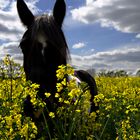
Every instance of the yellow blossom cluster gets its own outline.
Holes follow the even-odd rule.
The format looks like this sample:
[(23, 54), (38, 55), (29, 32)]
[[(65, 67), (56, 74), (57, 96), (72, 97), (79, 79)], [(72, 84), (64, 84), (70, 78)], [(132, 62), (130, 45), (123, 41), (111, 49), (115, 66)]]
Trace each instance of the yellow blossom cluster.
[[(140, 140), (140, 77), (116, 77), (112, 78), (108, 77), (98, 77), (95, 79), (97, 84), (98, 91), (98, 95), (94, 99), (95, 104), (99, 106), (99, 110), (95, 112), (89, 113), (90, 105), (90, 94), (89, 90), (84, 90), (87, 85), (83, 82), (81, 85), (77, 85), (76, 80), (71, 78), (68, 80), (68, 76), (74, 76), (74, 72), (73, 68), (69, 65), (61, 65), (57, 70), (56, 74), (58, 81), (56, 86), (57, 90), (54, 96), (55, 100), (58, 102), (58, 106), (54, 112), (47, 110), (48, 114), (48, 118), (44, 116), (44, 120), (42, 120), (43, 126), (45, 126), (45, 132), (42, 132), (41, 137), (43, 139), (65, 139), (94, 140), (98, 139), (107, 140)], [(0, 139), (3, 140), (7, 139), (10, 140), (27, 140), (36, 139), (38, 129), (35, 124), (30, 117), (25, 117), (23, 110), (23, 103), (27, 96), (30, 95), (33, 106), (38, 109), (42, 110), (41, 112), (45, 111), (47, 105), (38, 97), (37, 92), (39, 85), (35, 84), (25, 80), (25, 76), (22, 68), (19, 68), (19, 71), (15, 71), (18, 67), (7, 55), (5, 59), (4, 59), (0, 68), (1, 75), (0, 80)], [(52, 93), (47, 93), (46, 91), (45, 95), (48, 100), (51, 97)], [(53, 130), (50, 134), (49, 125), (54, 126)], [(47, 133), (50, 136), (46, 138)], [(51, 119), (51, 125), (49, 124)]]
[(28, 94), (29, 94), (31, 90), (28, 90), (27, 85), (22, 83), (27, 83), (23, 80), (19, 81), (19, 79), (15, 81), (16, 80), (13, 80), (12, 85), (12, 94), (10, 89), (11, 85), (11, 80), (7, 80), (9, 79), (1, 81), (0, 82), (0, 105), (0, 138), (1, 140), (8, 139), (10, 140), (15, 139), (30, 139), (35, 138), (35, 136), (37, 133), (37, 128), (34, 123), (35, 122), (32, 122), (31, 118), (25, 117), (23, 114), (23, 102)]
[(140, 111), (140, 77), (116, 77), (112, 78), (108, 77), (100, 77), (96, 79), (96, 80), (98, 88), (98, 94), (94, 100), (96, 104), (98, 104), (100, 108), (99, 109), (99, 115), (98, 119), (102, 125), (101, 130), (102, 134), (102, 138), (107, 139), (112, 138), (113, 139), (134, 140), (139, 140), (140, 138), (140, 129), (139, 125)]
[[(88, 139), (92, 137), (92, 135), (91, 134), (88, 138), (87, 135), (91, 133), (89, 132), (94, 130), (93, 125), (93, 121), (95, 124), (95, 120), (97, 117), (96, 112), (90, 113), (92, 114), (89, 113), (90, 105), (90, 98), (91, 96), (89, 90), (84, 90), (87, 85), (86, 83), (83, 83), (79, 85), (78, 86), (76, 80), (74, 77), (74, 69), (69, 65), (66, 66), (62, 65), (63, 66), (59, 66), (58, 71), (57, 69), (56, 74), (58, 81), (57, 86), (56, 84), (57, 89), (57, 93), (55, 95), (55, 99), (56, 97), (61, 105), (57, 108), (56, 113), (57, 118), (55, 118), (59, 120), (58, 126), (60, 127), (59, 130), (61, 130), (64, 134), (64, 139), (71, 139), (69, 138), (79, 139), (83, 137), (85, 140), (86, 138)], [(93, 127), (89, 127), (89, 125), (91, 126)], [(62, 130), (60, 129), (63, 128)]]
[[(2, 68), (3, 71), (2, 71), (5, 75), (4, 77), (0, 77), (0, 139), (3, 140), (7, 139), (10, 140), (18, 139), (20, 140), (25, 139), (27, 140), (35, 138), (37, 133), (37, 128), (35, 124), (32, 120), (31, 118), (24, 116), (23, 107), (23, 103), (27, 96), (30, 95), (31, 97), (31, 102), (39, 106), (43, 104), (41, 101), (37, 101), (36, 97), (38, 85), (34, 84), (29, 83), (31, 82), (26, 82), (25, 77), (23, 74), (22, 68), (20, 69), (19, 67), (21, 73), (17, 75), (19, 76), (18, 77), (13, 76), (15, 71), (14, 69), (16, 64), (11, 60), (9, 56), (5, 56), (7, 57), (3, 60), (2, 67), (3, 65), (6, 69), (5, 72)], [(9, 73), (10, 71), (11, 76), (6, 76), (8, 71)]]

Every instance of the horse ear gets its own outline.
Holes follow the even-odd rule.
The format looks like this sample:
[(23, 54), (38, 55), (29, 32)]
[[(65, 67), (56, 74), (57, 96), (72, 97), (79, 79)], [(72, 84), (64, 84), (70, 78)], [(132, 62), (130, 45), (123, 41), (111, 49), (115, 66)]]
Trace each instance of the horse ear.
[(53, 11), (53, 15), (56, 22), (57, 22), (60, 27), (61, 27), (65, 16), (66, 10), (66, 5), (64, 0), (56, 0), (56, 1)]
[(30, 26), (31, 26), (34, 20), (34, 16), (30, 10), (28, 8), (25, 2), (23, 1), (25, 0), (17, 0), (17, 10), (22, 23), (28, 28)]

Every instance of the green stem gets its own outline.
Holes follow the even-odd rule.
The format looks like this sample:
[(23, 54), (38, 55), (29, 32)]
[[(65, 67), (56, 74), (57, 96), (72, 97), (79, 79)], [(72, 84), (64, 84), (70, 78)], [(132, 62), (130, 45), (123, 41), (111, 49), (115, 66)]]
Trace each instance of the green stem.
[(45, 117), (44, 112), (42, 112), (43, 118), (44, 118), (45, 126), (48, 132), (49, 138), (51, 140), (51, 136), (47, 122), (46, 118)]
[(100, 140), (102, 138), (103, 134), (108, 123), (110, 118), (108, 117), (107, 121), (106, 122), (102, 132), (100, 136)]

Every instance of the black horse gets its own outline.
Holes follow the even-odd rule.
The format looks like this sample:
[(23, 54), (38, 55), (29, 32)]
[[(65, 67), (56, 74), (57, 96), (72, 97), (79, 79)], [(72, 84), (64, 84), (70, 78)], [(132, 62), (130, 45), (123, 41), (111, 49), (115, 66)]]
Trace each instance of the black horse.
[[(46, 100), (47, 104), (47, 107), (49, 111), (55, 111), (55, 110), (52, 105), (55, 100), (54, 94), (56, 93), (56, 82), (57, 84), (56, 69), (57, 71), (59, 65), (66, 65), (69, 58), (69, 53), (68, 46), (66, 42), (65, 37), (61, 28), (65, 16), (66, 10), (65, 0), (56, 0), (56, 2), (53, 10), (53, 14), (49, 16), (49, 15), (45, 14), (40, 16), (34, 16), (25, 3), (24, 0), (17, 0), (17, 8), (20, 19), (23, 24), (27, 29), (23, 36), (21, 41), (20, 43), (20, 47), (22, 50), (24, 57), (24, 65), (23, 63), (25, 73), (26, 75), (26, 79), (31, 81), (40, 85), (39, 91), (38, 92), (39, 96), (43, 99), (46, 98), (44, 94), (46, 91), (52, 94), (51, 97), (52, 95), (51, 102), (50, 100)], [(91, 95), (91, 108), (90, 112), (95, 111), (99, 108), (95, 106), (95, 105), (93, 101), (95, 95), (97, 95), (97, 89), (95, 81), (92, 76), (87, 73), (88, 72), (81, 70), (79, 70), (75, 72), (77, 77), (82, 81), (86, 82), (89, 86), (90, 91)], [(30, 101), (30, 97), (28, 96), (24, 104), (24, 109), (25, 115), (30, 116), (34, 119), (34, 110), (32, 105)]]

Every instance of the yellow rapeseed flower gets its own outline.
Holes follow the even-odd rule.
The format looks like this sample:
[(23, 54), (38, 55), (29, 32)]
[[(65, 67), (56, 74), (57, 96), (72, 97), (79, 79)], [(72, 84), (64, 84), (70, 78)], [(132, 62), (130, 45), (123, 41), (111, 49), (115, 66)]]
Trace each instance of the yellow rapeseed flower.
[(49, 115), (52, 119), (53, 118), (55, 117), (55, 114), (52, 112), (50, 112)]
[(57, 83), (56, 88), (57, 86), (57, 92), (61, 92), (62, 88), (63, 90), (63, 85), (61, 83)]
[(51, 93), (45, 93), (45, 95), (48, 99), (51, 95)]
[(65, 100), (64, 103), (68, 105), (71, 103), (67, 100)]
[(59, 93), (56, 93), (55, 96), (55, 98), (58, 98), (60, 96)]
[(62, 85), (66, 86), (67, 82), (65, 77), (61, 83)]
[(75, 111), (79, 113), (82, 111), (78, 109)]

